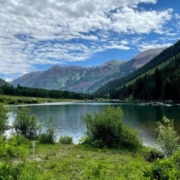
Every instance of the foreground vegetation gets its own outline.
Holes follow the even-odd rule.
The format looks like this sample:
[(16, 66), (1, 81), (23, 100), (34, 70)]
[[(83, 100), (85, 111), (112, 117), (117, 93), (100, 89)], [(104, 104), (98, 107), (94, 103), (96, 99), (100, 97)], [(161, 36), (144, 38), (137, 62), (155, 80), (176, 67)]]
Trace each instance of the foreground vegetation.
[[(28, 179), (37, 179), (35, 180), (44, 179), (53, 179), (57, 180), (62, 179), (66, 180), (73, 179), (114, 179), (112, 180), (121, 179), (143, 179), (143, 172), (145, 168), (149, 163), (145, 160), (141, 153), (133, 154), (130, 152), (123, 150), (98, 149), (94, 149), (81, 145), (64, 145), (58, 143), (51, 145), (50, 144), (44, 145), (36, 143), (34, 157), (33, 155), (33, 151), (30, 145), (30, 142), (26, 142), (26, 145), (24, 142), (18, 147), (21, 148), (22, 154), (20, 155), (15, 153), (15, 147), (11, 145), (9, 148), (9, 152), (6, 151), (6, 157), (1, 157), (0, 171), (1, 171), (0, 175), (4, 177), (9, 177), (9, 179)], [(10, 147), (13, 152), (9, 153), (10, 151)], [(8, 164), (7, 162), (8, 158), (9, 160)], [(9, 176), (5, 176), (6, 173)]]
[[(23, 107), (18, 110), (14, 123), (15, 133), (11, 138), (8, 139), (0, 135), (0, 180), (60, 180), (68, 180), (72, 179), (83, 180), (133, 180), (149, 180), (160, 179), (164, 180), (168, 179), (173, 180), (180, 178), (180, 154), (178, 142), (179, 138), (174, 130), (174, 126), (172, 121), (165, 117), (159, 122), (157, 127), (158, 135), (158, 140), (162, 148), (162, 152), (142, 146), (135, 130), (128, 127), (123, 123), (123, 111), (119, 108), (108, 107), (101, 113), (94, 112), (94, 115), (87, 114), (83, 119), (84, 119), (87, 129), (86, 134), (79, 145), (72, 144), (72, 138), (67, 136), (60, 137), (59, 142), (55, 142), (55, 136), (52, 124), (52, 117), (50, 117), (48, 122), (42, 130), (37, 123), (35, 117), (29, 113), (28, 109)], [(0, 106), (0, 120), (4, 128), (0, 128), (2, 133), (5, 129), (5, 125), (7, 122), (7, 116), (5, 116), (7, 112), (3, 106)]]
[(3, 180), (42, 180), (50, 179), (55, 180), (67, 180), (71, 179), (84, 180), (98, 180), (110, 180), (108, 179), (117, 180), (123, 180), (164, 179), (176, 179), (180, 178), (179, 161), (180, 163), (180, 153), (178, 152), (171, 156), (165, 159), (155, 159), (158, 157), (162, 157), (158, 151), (149, 149), (145, 147), (135, 153), (122, 149), (93, 148), (86, 145), (62, 144), (58, 143), (52, 144), (42, 144), (36, 141), (33, 146), (30, 141), (21, 137), (15, 136), (11, 139), (7, 140), (1, 140), (0, 153), (0, 179)]

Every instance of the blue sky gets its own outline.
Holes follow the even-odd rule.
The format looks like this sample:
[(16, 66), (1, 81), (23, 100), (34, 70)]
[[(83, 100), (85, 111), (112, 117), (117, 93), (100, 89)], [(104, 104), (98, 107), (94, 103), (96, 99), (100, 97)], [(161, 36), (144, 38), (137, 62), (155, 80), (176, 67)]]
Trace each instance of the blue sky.
[(8, 81), (16, 78), (26, 73), (33, 71), (45, 70), (54, 65), (59, 65), (66, 66), (70, 65), (87, 66), (94, 66), (102, 64), (112, 59), (125, 60), (129, 60), (139, 53), (150, 48), (167, 47), (178, 41), (180, 36), (180, 0), (76, 0), (10, 0), (0, 0), (0, 66), (0, 77)]

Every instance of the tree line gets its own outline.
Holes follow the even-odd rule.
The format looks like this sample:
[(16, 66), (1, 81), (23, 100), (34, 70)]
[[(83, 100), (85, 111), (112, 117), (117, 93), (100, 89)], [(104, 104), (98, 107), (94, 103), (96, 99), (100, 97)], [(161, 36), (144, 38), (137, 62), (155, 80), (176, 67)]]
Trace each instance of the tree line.
[(50, 90), (43, 89), (39, 88), (33, 88), (23, 87), (19, 85), (16, 87), (14, 87), (10, 85), (2, 85), (4, 86), (0, 87), (0, 93), (4, 95), (12, 95), (19, 96), (34, 97), (38, 97), (53, 98), (57, 98), (74, 99), (89, 99), (90, 97), (90, 95), (81, 93), (77, 93), (68, 91)]

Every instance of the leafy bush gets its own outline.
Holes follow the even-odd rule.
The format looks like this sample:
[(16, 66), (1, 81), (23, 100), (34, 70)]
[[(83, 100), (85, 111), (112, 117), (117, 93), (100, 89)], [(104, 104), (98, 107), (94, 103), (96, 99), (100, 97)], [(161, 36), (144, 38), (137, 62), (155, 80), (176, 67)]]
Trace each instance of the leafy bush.
[(1, 105), (0, 106), (0, 134), (1, 136), (4, 132), (6, 128), (8, 121), (8, 109)]
[(164, 158), (164, 154), (160, 151), (156, 149), (151, 149), (150, 152), (149, 150), (147, 154), (146, 152), (145, 159), (149, 162), (153, 162), (158, 159), (163, 159)]
[(29, 109), (25, 107), (20, 107), (22, 108), (18, 109), (16, 117), (14, 123), (13, 123), (16, 133), (25, 137), (29, 139), (35, 139), (37, 136), (37, 126), (36, 117), (31, 115), (30, 114)]
[(0, 180), (18, 180), (21, 172), (22, 166), (20, 165), (14, 165), (10, 163), (0, 163)]
[(73, 141), (72, 137), (66, 136), (61, 136), (59, 140), (59, 143), (64, 144), (72, 144), (73, 142)]
[(23, 103), (23, 99), (17, 99), (17, 103)]
[(148, 166), (144, 172), (144, 176), (149, 178), (151, 180), (157, 179), (162, 180), (173, 180), (180, 179), (180, 151), (172, 156), (167, 158), (168, 159), (159, 159), (155, 161), (155, 162)]
[(4, 98), (0, 98), (0, 102), (3, 103), (4, 102)]
[(19, 135), (12, 135), (14, 136), (10, 136), (12, 137), (7, 141), (12, 143), (16, 146), (25, 145), (30, 146), (30, 140), (29, 140), (23, 136)]
[(46, 125), (45, 123), (41, 128), (42, 128), (40, 131), (39, 136), (38, 134), (38, 138), (40, 142), (40, 143), (45, 144), (54, 144), (55, 142), (55, 131), (53, 125), (53, 117), (49, 117), (49, 119)]
[(108, 107), (104, 109), (102, 113), (94, 112), (94, 116), (90, 114), (86, 114), (85, 118), (84, 116), (83, 118), (85, 122), (86, 128), (87, 129), (86, 133), (87, 139), (86, 137), (83, 143), (91, 144), (90, 145), (101, 148), (101, 147), (116, 148), (125, 148), (131, 150), (136, 150), (141, 146), (141, 142), (139, 140), (137, 136), (137, 132), (124, 124), (122, 118), (123, 120), (123, 113), (121, 108), (119, 107), (115, 108), (111, 107)]
[(27, 139), (21, 136), (19, 136), (15, 135), (10, 138), (0, 137), (0, 158), (3, 157), (7, 158), (8, 159), (16, 158), (17, 157), (22, 159), (23, 161), (26, 156), (28, 152), (28, 151), (27, 147), (28, 149), (30, 146), (30, 141)]
[(17, 104), (18, 103), (14, 100), (12, 100), (7, 103), (11, 105)]
[(164, 152), (165, 156), (168, 156), (173, 155), (171, 154), (179, 148), (178, 142), (179, 138), (180, 137), (176, 134), (178, 133), (174, 130), (174, 125), (173, 120), (169, 120), (168, 118), (164, 116), (162, 120), (162, 121), (157, 123), (158, 140), (158, 141), (161, 147), (163, 152)]

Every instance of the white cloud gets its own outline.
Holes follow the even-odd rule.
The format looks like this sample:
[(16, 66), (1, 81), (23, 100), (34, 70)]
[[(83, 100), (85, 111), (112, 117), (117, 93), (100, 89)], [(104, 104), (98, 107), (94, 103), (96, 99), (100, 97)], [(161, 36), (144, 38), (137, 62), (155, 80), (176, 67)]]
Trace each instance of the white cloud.
[(13, 79), (8, 77), (3, 79), (7, 82), (11, 82)]
[[(83, 61), (92, 57), (95, 53), (111, 49), (130, 50), (128, 49), (133, 48), (129, 45), (141, 41), (137, 38), (132, 37), (129, 39), (123, 37), (126, 35), (144, 35), (153, 32), (159, 34), (163, 34), (165, 25), (172, 17), (172, 9), (168, 9), (159, 11), (151, 10), (147, 11), (138, 9), (138, 3), (151, 3), (155, 4), (158, 0), (79, 0), (75, 2), (74, 0), (45, 0), (41, 1), (35, 0), (0, 0), (1, 7), (0, 12), (0, 64), (1, 62), (0, 72), (6, 74), (12, 73), (27, 72), (33, 70), (36, 64), (57, 64), (64, 63), (68, 61)], [(143, 50), (146, 45), (142, 45)], [(175, 18), (178, 19), (178, 13)]]
[(138, 48), (140, 52), (150, 49), (152, 49), (164, 47), (168, 47), (172, 45), (172, 43), (167, 43), (161, 44), (163, 43), (148, 42), (150, 43), (143, 43), (138, 46)]

